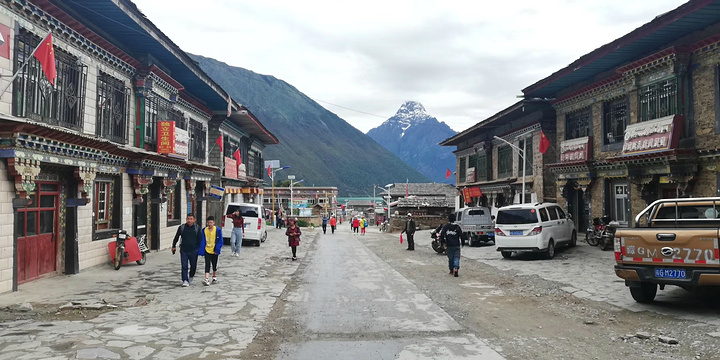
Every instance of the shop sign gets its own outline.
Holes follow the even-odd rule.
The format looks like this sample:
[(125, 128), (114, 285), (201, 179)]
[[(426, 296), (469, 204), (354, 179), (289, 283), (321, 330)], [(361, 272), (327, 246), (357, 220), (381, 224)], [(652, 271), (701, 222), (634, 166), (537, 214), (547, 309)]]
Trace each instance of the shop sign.
[(471, 183), (476, 181), (476, 179), (475, 175), (476, 175), (475, 171), (475, 167), (471, 167), (467, 169), (465, 182)]
[(238, 169), (237, 162), (234, 158), (228, 157), (224, 157), (224, 176), (230, 178), (237, 179), (238, 177)]
[(188, 156), (189, 140), (188, 131), (176, 127), (176, 123), (173, 121), (158, 121), (158, 137), (157, 152), (160, 154), (164, 154), (171, 157), (186, 159)]
[(209, 198), (217, 200), (222, 200), (225, 190), (224, 188), (212, 185), (209, 191)]
[(622, 151), (623, 156), (662, 151), (676, 148), (679, 136), (679, 116), (673, 115), (659, 119), (628, 125), (625, 132), (624, 143)]
[(562, 141), (560, 147), (560, 163), (586, 161), (592, 160), (592, 137), (583, 137), (574, 139)]

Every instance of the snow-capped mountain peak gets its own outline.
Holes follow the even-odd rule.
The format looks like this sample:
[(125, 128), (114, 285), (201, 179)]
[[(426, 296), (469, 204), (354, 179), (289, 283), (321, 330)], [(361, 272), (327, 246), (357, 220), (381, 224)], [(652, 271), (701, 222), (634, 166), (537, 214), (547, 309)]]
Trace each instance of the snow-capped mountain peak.
[(427, 119), (433, 117), (427, 113), (424, 107), (421, 103), (414, 101), (405, 101), (401, 106), (396, 113), (391, 119), (395, 119), (401, 122), (408, 122), (402, 120), (412, 120), (415, 122), (422, 122)]

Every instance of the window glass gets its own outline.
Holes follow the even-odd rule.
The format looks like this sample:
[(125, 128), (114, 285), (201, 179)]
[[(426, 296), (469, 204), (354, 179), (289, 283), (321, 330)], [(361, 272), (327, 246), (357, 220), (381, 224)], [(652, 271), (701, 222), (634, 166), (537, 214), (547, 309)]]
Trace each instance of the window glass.
[(566, 115), (566, 139), (571, 139), (583, 137), (590, 135), (591, 113), (590, 107), (585, 109), (574, 112)]
[(25, 222), (25, 212), (18, 212), (15, 217), (15, 235), (18, 237), (24, 237), (25, 235), (25, 228), (24, 230)]
[(513, 160), (512, 155), (513, 151), (511, 147), (507, 145), (501, 146), (498, 150), (498, 178), (504, 178), (512, 176), (513, 164)]
[(40, 234), (54, 233), (54, 210), (49, 210), (47, 211), (40, 211)]
[(58, 191), (58, 184), (41, 183), (40, 186), (40, 191), (45, 192), (45, 191), (49, 192), (54, 191)]
[(677, 79), (672, 77), (671, 79), (659, 81), (649, 85), (643, 86), (638, 89), (639, 105), (639, 121), (646, 121), (680, 113), (678, 108)]
[(37, 212), (35, 211), (28, 211), (30, 212), (26, 212), (26, 236), (38, 235), (37, 234)]
[(541, 208), (540, 210), (539, 208), (540, 217), (543, 222), (549, 221), (549, 217), (548, 216), (547, 211), (545, 208)]
[(563, 210), (559, 207), (555, 207), (555, 208), (558, 213), (559, 218), (561, 219), (565, 219), (566, 217), (566, 216)]
[(554, 207), (549, 207), (551, 208), (547, 208), (549, 214), (550, 220), (557, 220), (558, 218), (557, 212), (556, 211)]
[(537, 213), (535, 209), (506, 209), (498, 212), (496, 224), (505, 224), (509, 225), (514, 224), (530, 224), (537, 223), (538, 221)]
[(622, 143), (624, 140), (624, 133), (626, 126), (629, 122), (628, 113), (628, 106), (627, 97), (625, 96), (606, 102), (603, 107), (603, 127), (604, 131), (603, 144)]
[(55, 207), (55, 200), (56, 196), (54, 195), (42, 195), (40, 201), (40, 207), (46, 208), (50, 208)]

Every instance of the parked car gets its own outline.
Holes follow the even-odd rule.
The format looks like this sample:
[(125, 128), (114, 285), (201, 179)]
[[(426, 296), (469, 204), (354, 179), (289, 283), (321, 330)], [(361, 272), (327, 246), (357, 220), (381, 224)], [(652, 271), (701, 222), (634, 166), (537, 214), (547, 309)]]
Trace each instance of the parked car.
[[(262, 205), (251, 203), (227, 203), (225, 210), (226, 215), (232, 214), (235, 210), (239, 210), (241, 216), (243, 216), (245, 228), (243, 239), (243, 243), (251, 242), (260, 247), (260, 243), (265, 241), (267, 237), (266, 222), (266, 211)], [(233, 223), (231, 219), (224, 217), (222, 222), (223, 236), (226, 243), (229, 243), (233, 227)]]
[(576, 245), (577, 235), (574, 223), (558, 204), (552, 203), (537, 203), (535, 204), (519, 204), (502, 207), (498, 211), (495, 226), (495, 240), (497, 248), (504, 258), (510, 258), (513, 252), (543, 252), (548, 260), (555, 256), (555, 248), (563, 245), (572, 247)]
[(485, 207), (467, 207), (459, 209), (456, 213), (456, 219), (455, 223), (459, 225), (463, 231), (462, 239), (464, 244), (467, 240), (470, 246), (474, 246), (478, 245), (482, 242), (494, 241), (494, 228), (493, 217), (489, 208)]
[(715, 287), (720, 285), (720, 247), (718, 243), (718, 232), (720, 228), (720, 197), (694, 198), (661, 199), (654, 202), (636, 216), (633, 228), (618, 228), (614, 235), (615, 267), (616, 275), (624, 280), (634, 300), (641, 303), (653, 302), (659, 287), (662, 291), (668, 285), (674, 285), (690, 290), (705, 287)]

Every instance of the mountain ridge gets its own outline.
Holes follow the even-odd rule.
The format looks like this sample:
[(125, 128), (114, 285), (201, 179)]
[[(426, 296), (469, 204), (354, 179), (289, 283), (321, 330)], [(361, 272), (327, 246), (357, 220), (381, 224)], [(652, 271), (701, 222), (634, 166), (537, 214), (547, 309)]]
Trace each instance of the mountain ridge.
[[(373, 185), (400, 182), (406, 179), (417, 182), (428, 182), (427, 178), (357, 129), (307, 96), (290, 84), (271, 75), (262, 75), (240, 67), (234, 67), (215, 59), (189, 54), (209, 76), (227, 91), (234, 100), (247, 107), (279, 141), (278, 145), (267, 146), (263, 151), (264, 160), (280, 160), (282, 166), (292, 166), (284, 175), (294, 174), (297, 179), (304, 179), (304, 186), (336, 186), (341, 196), (366, 196), (372, 193)], [(276, 181), (285, 179), (276, 176)]]
[(455, 184), (455, 174), (446, 179), (447, 169), (454, 170), (456, 158), (451, 148), (441, 147), (438, 143), (453, 136), (457, 133), (445, 123), (438, 120), (427, 112), (422, 104), (416, 101), (405, 101), (394, 115), (377, 127), (370, 130), (366, 133), (379, 144), (434, 182)]

